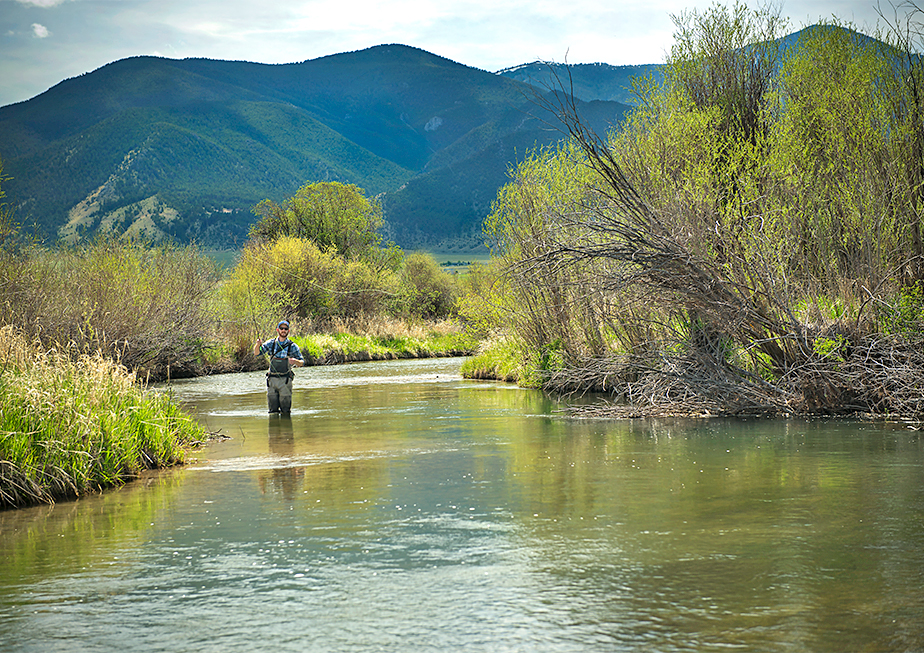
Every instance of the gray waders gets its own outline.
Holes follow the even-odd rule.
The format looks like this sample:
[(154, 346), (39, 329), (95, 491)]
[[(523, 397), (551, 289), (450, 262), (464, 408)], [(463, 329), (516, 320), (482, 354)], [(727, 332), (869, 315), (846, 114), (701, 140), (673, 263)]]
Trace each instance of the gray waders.
[(267, 374), (267, 396), (269, 413), (289, 414), (291, 410), (292, 394), (292, 380), (295, 374), (289, 368), (289, 360), (272, 357), (270, 363), (270, 368)]

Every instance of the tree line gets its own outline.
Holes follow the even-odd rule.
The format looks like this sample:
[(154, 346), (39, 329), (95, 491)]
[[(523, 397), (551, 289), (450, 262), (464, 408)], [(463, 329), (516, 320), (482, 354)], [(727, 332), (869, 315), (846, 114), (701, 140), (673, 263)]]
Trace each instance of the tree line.
[(251, 227), (249, 238), (231, 268), (221, 269), (197, 247), (151, 242), (104, 233), (91, 240), (47, 247), (27, 241), (14, 223), (9, 205), (0, 203), (0, 326), (7, 325), (36, 340), (39, 349), (69, 350), (77, 356), (98, 351), (140, 375), (152, 380), (258, 367), (261, 363), (250, 353), (254, 336), (268, 334), (282, 317), (297, 321), (299, 334), (373, 330), (377, 336), (402, 336), (410, 323), (435, 323), (454, 316), (458, 282), (426, 254), (405, 252), (379, 235), (383, 220), (381, 205), (358, 187), (337, 182), (307, 183), (281, 205), (267, 199), (253, 208), (258, 219)]

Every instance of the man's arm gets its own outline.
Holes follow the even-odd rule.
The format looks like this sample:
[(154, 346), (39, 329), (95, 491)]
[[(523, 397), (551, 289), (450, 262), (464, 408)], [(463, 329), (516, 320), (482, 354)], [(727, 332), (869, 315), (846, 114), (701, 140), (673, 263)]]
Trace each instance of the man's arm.
[(300, 350), (297, 345), (293, 342), (291, 345), (289, 352), (290, 355), (288, 359), (290, 365), (297, 367), (304, 366), (304, 360)]

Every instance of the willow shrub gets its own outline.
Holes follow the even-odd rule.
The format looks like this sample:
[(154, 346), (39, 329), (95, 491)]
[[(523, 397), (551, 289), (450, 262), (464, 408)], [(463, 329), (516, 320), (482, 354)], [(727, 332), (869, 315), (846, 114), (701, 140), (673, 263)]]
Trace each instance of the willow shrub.
[(454, 275), (447, 274), (429, 254), (417, 252), (405, 255), (398, 269), (399, 290), (392, 304), (392, 312), (398, 315), (428, 319), (443, 319), (454, 314), (459, 295), (458, 283)]
[(789, 211), (788, 241), (792, 248), (792, 273), (830, 283), (839, 279), (849, 279), (871, 288), (879, 285), (902, 260), (913, 255), (909, 230), (909, 216), (914, 210), (905, 202), (900, 169), (904, 164), (895, 148), (902, 132), (880, 90), (883, 85), (895, 91), (887, 55), (863, 36), (825, 24), (806, 31), (780, 70), (780, 103), (785, 109), (774, 124), (772, 167), (778, 182), (770, 202)]
[[(797, 361), (761, 353), (779, 341), (797, 358), (811, 350), (811, 339), (832, 329), (850, 330), (859, 336), (917, 310), (913, 288), (920, 276), (921, 235), (923, 149), (917, 137), (924, 106), (913, 93), (922, 65), (915, 58), (904, 69), (895, 53), (835, 24), (804, 31), (801, 41), (782, 55), (768, 44), (785, 25), (777, 12), (736, 3), (729, 10), (722, 5), (677, 17), (677, 45), (667, 60), (664, 84), (638, 83), (639, 105), (608, 141), (606, 150), (641, 204), (649, 222), (639, 227), (714, 276), (717, 285), (734, 290), (757, 320), (707, 323), (711, 319), (667, 280), (641, 274), (607, 259), (607, 237), (618, 250), (620, 236), (605, 232), (607, 220), (628, 223), (639, 216), (620, 216), (618, 202), (607, 205), (607, 180), (596, 178), (571, 142), (559, 150), (537, 153), (520, 164), (499, 194), (484, 231), (504, 269), (490, 286), (481, 283), (463, 303), (464, 311), (521, 343), (522, 358), (540, 365), (580, 365), (599, 356), (642, 349), (673, 355), (692, 349), (700, 341), (721, 342), (723, 353), (770, 380)], [(722, 336), (739, 328), (734, 343)]]
[(184, 461), (184, 444), (205, 439), (203, 428), (182, 412), (168, 396), (142, 388), (132, 373), (98, 352), (72, 360), (65, 352), (47, 351), (40, 343), (28, 340), (11, 327), (4, 327), (0, 332), (4, 346), (0, 350), (0, 506), (16, 506), (74, 496), (119, 484), (138, 475), (142, 470), (172, 465)]
[[(742, 72), (771, 70), (761, 58), (776, 61), (775, 52), (741, 47), (736, 31), (749, 28), (756, 43), (778, 23), (777, 15), (737, 5), (730, 11), (720, 7), (686, 17), (697, 29), (680, 30), (678, 37), (690, 41), (672, 51), (664, 86), (638, 85), (642, 101), (610, 144), (622, 169), (679, 244), (721, 269), (728, 281), (751, 289), (782, 307), (802, 307), (794, 317), (817, 325), (828, 323), (823, 307), (835, 300), (845, 305), (843, 320), (858, 318), (865, 303), (870, 317), (881, 308), (887, 311), (902, 285), (913, 283), (919, 274), (921, 200), (914, 169), (921, 156), (914, 149), (914, 133), (905, 114), (895, 108), (909, 91), (894, 51), (835, 23), (803, 30), (799, 42), (788, 49), (770, 77), (739, 86), (755, 90), (747, 111), (740, 109), (729, 119), (728, 108), (737, 104), (719, 100), (732, 85), (719, 84), (713, 93), (701, 93), (702, 77), (690, 78), (690, 57), (701, 63), (739, 58)], [(723, 36), (726, 49), (716, 48), (705, 35)], [(737, 119), (751, 126), (746, 130), (738, 126)], [(917, 119), (924, 115), (924, 106), (918, 106)], [(875, 329), (874, 319), (863, 326)], [(876, 302), (868, 302), (875, 288)]]
[(245, 331), (270, 332), (281, 315), (320, 325), (342, 320), (368, 321), (379, 315), (418, 319), (439, 319), (448, 317), (455, 309), (456, 283), (451, 276), (442, 271), (429, 255), (413, 254), (395, 259), (391, 265), (383, 267), (376, 256), (353, 259), (345, 258), (332, 249), (322, 250), (312, 240), (286, 236), (267, 242), (253, 242), (245, 248), (237, 264), (222, 285), (219, 295), (221, 312), (225, 322), (241, 324)]
[(565, 268), (543, 260), (543, 253), (568, 235), (568, 216), (593, 210), (596, 200), (590, 188), (597, 180), (577, 149), (569, 144), (559, 150), (547, 149), (533, 153), (518, 166), (510, 183), (501, 188), (485, 224), (486, 237), (498, 262), (496, 270), (477, 270), (468, 282), (468, 298), (462, 302), (463, 314), (484, 328), (492, 318), (516, 334), (527, 351), (559, 350), (566, 360), (601, 355), (606, 348), (605, 296), (600, 287), (593, 284), (593, 270), (576, 265)]
[(77, 352), (100, 351), (118, 360), (141, 377), (162, 378), (171, 374), (187, 374), (196, 370), (209, 346), (214, 326), (208, 299), (219, 277), (217, 267), (195, 248), (149, 244), (102, 237), (89, 243), (72, 248), (26, 249), (5, 256), (0, 271), (0, 304), (4, 321), (36, 336), (47, 346), (67, 347)]

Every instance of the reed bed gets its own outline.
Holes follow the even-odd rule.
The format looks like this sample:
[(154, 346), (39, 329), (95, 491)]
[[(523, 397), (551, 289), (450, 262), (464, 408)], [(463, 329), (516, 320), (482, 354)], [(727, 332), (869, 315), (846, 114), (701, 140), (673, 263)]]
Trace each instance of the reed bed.
[(134, 374), (97, 351), (73, 358), (58, 350), (45, 350), (38, 342), (29, 340), (11, 326), (0, 328), (0, 474), (0, 509), (38, 503), (53, 503), (56, 499), (77, 497), (136, 478), (142, 471), (181, 463), (184, 459), (184, 444), (204, 439), (205, 431), (167, 396), (139, 386)]

